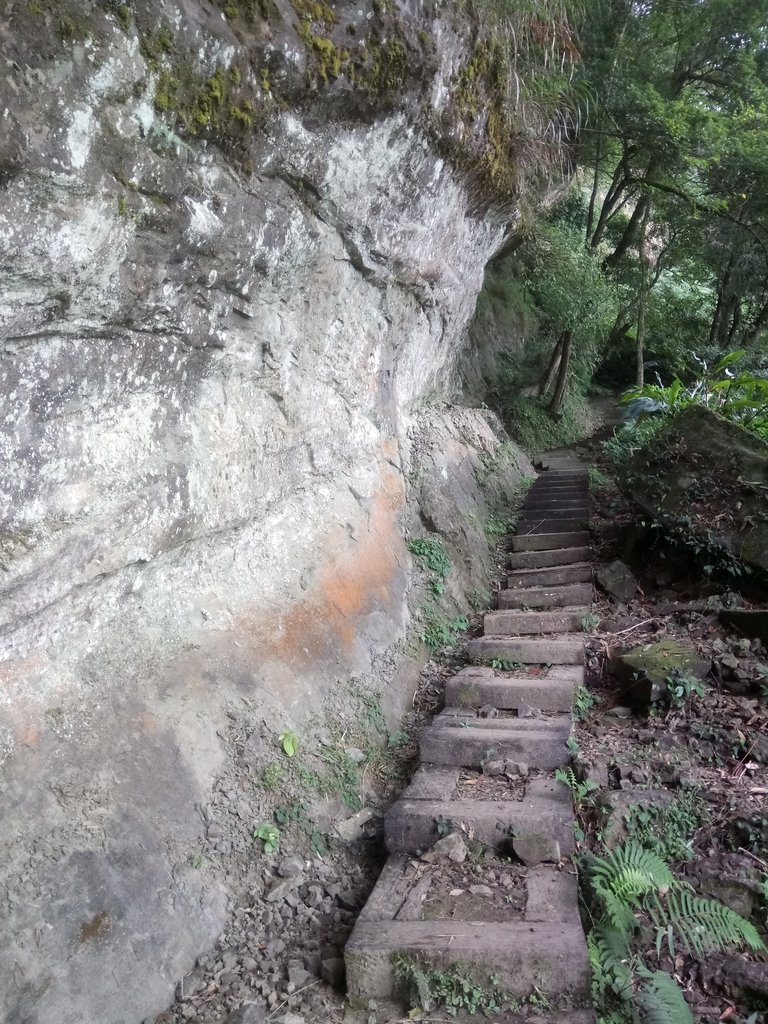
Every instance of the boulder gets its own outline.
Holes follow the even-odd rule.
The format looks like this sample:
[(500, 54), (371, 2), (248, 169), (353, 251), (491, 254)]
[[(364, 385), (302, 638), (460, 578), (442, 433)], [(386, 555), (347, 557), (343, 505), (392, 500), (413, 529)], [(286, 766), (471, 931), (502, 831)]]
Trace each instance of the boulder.
[(550, 836), (538, 834), (527, 834), (514, 837), (512, 845), (516, 856), (529, 868), (545, 862), (558, 863), (560, 859), (560, 847), (558, 841)]
[(458, 833), (454, 833), (436, 842), (428, 853), (424, 855), (423, 859), (431, 862), (441, 858), (445, 857), (455, 863), (463, 863), (467, 856), (468, 852), (466, 845), (462, 837)]
[(596, 573), (597, 580), (601, 588), (608, 594), (619, 602), (628, 603), (635, 596), (637, 588), (637, 580), (629, 567), (623, 561), (615, 560), (600, 568)]
[(711, 541), (725, 555), (765, 572), (768, 564), (768, 444), (745, 429), (702, 407), (691, 406), (676, 415), (665, 430), (654, 436), (652, 443), (639, 450), (629, 462), (621, 478), (622, 487), (640, 507), (665, 522), (683, 527), (692, 535), (706, 536), (708, 543), (706, 559), (712, 556)]
[(711, 670), (711, 662), (699, 656), (690, 644), (670, 638), (657, 642), (627, 649), (614, 658), (612, 668), (627, 698), (635, 705), (647, 704), (662, 699), (667, 691), (667, 679), (674, 674), (686, 674), (702, 680)]

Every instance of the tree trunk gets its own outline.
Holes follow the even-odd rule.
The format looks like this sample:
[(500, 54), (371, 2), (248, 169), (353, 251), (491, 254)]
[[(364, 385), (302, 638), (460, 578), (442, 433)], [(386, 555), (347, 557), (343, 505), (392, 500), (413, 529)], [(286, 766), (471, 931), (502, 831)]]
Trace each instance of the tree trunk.
[(604, 266), (609, 269), (615, 268), (624, 256), (632, 243), (639, 227), (642, 223), (647, 209), (650, 203), (648, 195), (642, 195), (638, 201), (632, 215), (616, 248), (604, 261)]
[(725, 349), (728, 345), (734, 329), (734, 325), (737, 321), (740, 303), (739, 296), (731, 292), (728, 296), (724, 304), (715, 341), (718, 349)]
[(565, 330), (561, 336), (562, 344), (562, 352), (554, 391), (549, 407), (550, 415), (557, 416), (560, 412), (565, 394), (569, 372), (572, 344), (572, 330)]
[(722, 329), (722, 323), (725, 313), (727, 299), (731, 283), (731, 274), (734, 262), (734, 253), (731, 252), (728, 262), (717, 282), (717, 301), (710, 329), (709, 340), (710, 346), (714, 345), (721, 337)]
[(649, 288), (650, 255), (648, 249), (648, 243), (647, 234), (651, 211), (651, 204), (647, 201), (643, 216), (640, 231), (639, 248), (640, 278), (636, 333), (636, 387), (644, 387), (644, 350), (646, 327), (646, 316)]
[(735, 347), (736, 337), (741, 326), (742, 314), (741, 301), (735, 296), (735, 300), (732, 313), (730, 326), (727, 335), (727, 346), (730, 350)]
[(538, 397), (544, 397), (551, 388), (561, 361), (563, 342), (563, 333), (558, 338), (553, 350), (546, 368), (540, 379), (538, 387)]
[(744, 335), (743, 342), (746, 345), (750, 345), (755, 342), (763, 328), (768, 327), (768, 301), (766, 301), (760, 310), (757, 316)]
[(598, 136), (597, 149), (595, 157), (595, 162), (593, 180), (588, 210), (587, 218), (585, 244), (589, 245), (592, 237), (596, 203), (599, 186), (601, 154), (602, 148), (602, 136)]
[(614, 172), (612, 181), (602, 205), (597, 225), (591, 239), (590, 246), (593, 249), (597, 248), (602, 239), (611, 216), (630, 181), (628, 171), (627, 154), (625, 154)]

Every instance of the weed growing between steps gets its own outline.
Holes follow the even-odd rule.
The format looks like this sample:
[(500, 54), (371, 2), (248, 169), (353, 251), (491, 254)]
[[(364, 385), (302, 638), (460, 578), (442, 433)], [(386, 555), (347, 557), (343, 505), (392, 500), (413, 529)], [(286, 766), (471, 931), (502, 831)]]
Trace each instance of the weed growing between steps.
[(454, 964), (440, 969), (416, 956), (402, 956), (395, 957), (394, 964), (395, 974), (402, 991), (403, 998), (412, 1008), (408, 1020), (428, 1020), (427, 1016), (436, 1011), (442, 1011), (453, 1017), (459, 1014), (481, 1014), (486, 1017), (503, 1012), (518, 1013), (528, 1008), (540, 1012), (550, 1009), (550, 1002), (546, 997), (535, 991), (526, 999), (512, 999), (499, 985), (499, 979), (492, 974), (478, 980), (478, 972), (467, 965)]

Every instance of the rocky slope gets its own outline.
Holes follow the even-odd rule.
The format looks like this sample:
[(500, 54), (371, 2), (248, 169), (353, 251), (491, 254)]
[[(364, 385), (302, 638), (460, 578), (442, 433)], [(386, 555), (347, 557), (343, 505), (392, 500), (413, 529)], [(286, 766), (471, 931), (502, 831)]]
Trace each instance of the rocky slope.
[[(4, 95), (0, 141), (0, 329), (2, 340), (0, 676), (2, 680), (0, 914), (7, 941), (0, 951), (0, 1015), (11, 1024), (139, 1021), (167, 1006), (175, 983), (220, 933), (228, 897), (222, 879), (192, 867), (204, 825), (200, 810), (232, 754), (224, 739), (229, 712), (247, 700), (271, 735), (311, 720), (339, 680), (357, 679), (387, 690), (392, 714), (403, 704), (413, 672), (400, 644), (410, 623), (407, 529), (441, 529), (460, 568), (449, 591), (459, 609), (487, 557), (483, 460), (496, 459), (504, 439), (492, 417), (472, 410), (418, 411), (426, 400), (447, 397), (486, 264), (515, 226), (524, 143), (500, 144), (499, 111), (481, 103), (494, 55), (460, 15), (445, 8), (273, 3), (144, 0), (129, 4), (2, 0), (0, 18)], [(496, 497), (510, 494), (528, 462), (506, 447)]]

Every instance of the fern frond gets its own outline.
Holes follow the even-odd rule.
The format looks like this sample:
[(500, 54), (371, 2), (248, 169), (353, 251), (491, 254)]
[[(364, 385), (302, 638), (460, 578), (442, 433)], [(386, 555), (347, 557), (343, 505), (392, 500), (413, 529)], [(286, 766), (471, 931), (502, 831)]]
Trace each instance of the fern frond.
[(630, 1000), (632, 993), (633, 982), (632, 965), (632, 957), (625, 934), (621, 930), (611, 927), (596, 926), (587, 937), (589, 957), (593, 972), (593, 991), (602, 996), (608, 990), (623, 1000)]
[(650, 916), (659, 933), (657, 948), (667, 938), (671, 955), (675, 956), (672, 933), (677, 935), (691, 954), (700, 957), (707, 953), (732, 946), (746, 946), (753, 950), (760, 950), (765, 948), (755, 927), (748, 921), (719, 901), (698, 896), (686, 889), (681, 888), (669, 892), (665, 901), (655, 898), (649, 908)]
[(638, 967), (638, 974), (641, 980), (635, 997), (636, 1019), (642, 1024), (693, 1024), (694, 1019), (691, 1011), (684, 999), (682, 991), (671, 976), (661, 971), (652, 972), (643, 967)]
[(667, 864), (657, 854), (631, 841), (611, 851), (606, 857), (595, 859), (592, 868), (592, 874), (594, 879), (604, 884), (618, 894), (624, 892), (629, 898), (635, 898), (649, 891), (674, 888), (678, 884)]
[(629, 842), (619, 847), (602, 858), (594, 858), (589, 865), (589, 877), (596, 895), (602, 901), (605, 916), (609, 923), (626, 935), (631, 934), (635, 926), (634, 910), (639, 907), (642, 896), (675, 888), (678, 884), (666, 863), (654, 853), (633, 842)]

